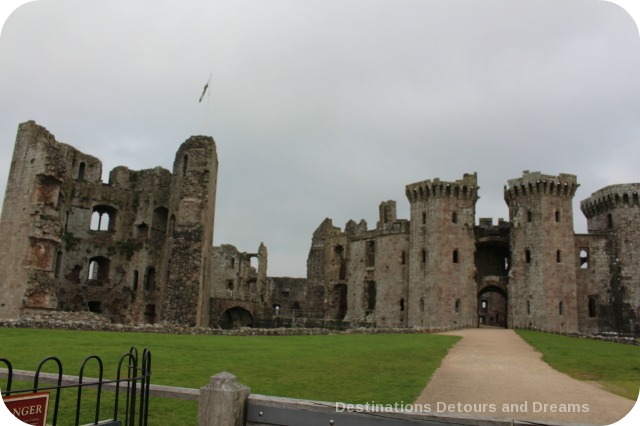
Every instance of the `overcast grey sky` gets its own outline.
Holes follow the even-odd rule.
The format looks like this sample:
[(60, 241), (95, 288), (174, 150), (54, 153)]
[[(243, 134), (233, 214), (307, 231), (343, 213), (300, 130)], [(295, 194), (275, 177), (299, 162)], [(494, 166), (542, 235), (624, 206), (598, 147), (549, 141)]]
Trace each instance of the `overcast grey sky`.
[[(4, 192), (17, 125), (34, 119), (62, 141), (103, 160), (104, 175), (119, 164), (136, 170), (160, 166), (171, 169), (177, 147), (192, 134), (208, 134), (215, 138), (220, 162), (214, 244), (234, 244), (242, 251), (255, 251), (262, 240), (269, 249), (269, 276), (304, 276), (312, 232), (328, 216), (341, 228), (350, 219), (365, 219), (373, 229), (381, 200), (397, 200), (399, 218), (408, 218), (408, 204), (404, 194), (405, 184), (436, 177), (456, 181), (466, 172), (478, 172), (480, 195), (476, 217), (509, 217), (502, 191), (507, 180), (521, 176), (523, 170), (576, 174), (581, 185), (573, 208), (577, 233), (586, 231), (586, 223), (577, 203), (608, 184), (640, 181), (640, 41), (636, 24), (626, 11), (613, 3), (593, 0), (369, 0), (169, 1), (147, 0), (47, 0), (23, 5), (6, 20), (0, 39), (0, 194)], [(198, 97), (212, 72), (211, 95), (198, 104)]]

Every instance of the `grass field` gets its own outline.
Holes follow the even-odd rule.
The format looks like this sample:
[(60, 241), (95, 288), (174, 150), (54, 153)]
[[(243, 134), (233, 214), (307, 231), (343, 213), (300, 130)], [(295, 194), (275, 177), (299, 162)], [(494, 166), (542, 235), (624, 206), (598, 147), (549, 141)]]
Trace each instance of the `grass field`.
[[(459, 337), (417, 334), (301, 336), (256, 336), (246, 337), (183, 335), (18, 329), (0, 329), (0, 357), (9, 358), (17, 369), (33, 370), (41, 358), (50, 355), (59, 356), (65, 368), (64, 374), (77, 375), (80, 364), (86, 355), (97, 354), (104, 360), (106, 376), (111, 376), (119, 357), (132, 346), (150, 348), (152, 355), (152, 384), (198, 388), (208, 384), (210, 376), (222, 371), (229, 371), (237, 376), (240, 382), (250, 387), (253, 393), (295, 398), (354, 403), (374, 402), (378, 403), (411, 402), (418, 396), (450, 347), (457, 341)], [(192, 425), (196, 416), (196, 403), (161, 399), (153, 399), (150, 404), (150, 424)]]
[(543, 360), (555, 369), (564, 373), (578, 380), (595, 381), (609, 391), (633, 400), (637, 400), (640, 383), (640, 347), (622, 344), (569, 337), (532, 331), (518, 330), (517, 332), (520, 336), (537, 350), (543, 354)]

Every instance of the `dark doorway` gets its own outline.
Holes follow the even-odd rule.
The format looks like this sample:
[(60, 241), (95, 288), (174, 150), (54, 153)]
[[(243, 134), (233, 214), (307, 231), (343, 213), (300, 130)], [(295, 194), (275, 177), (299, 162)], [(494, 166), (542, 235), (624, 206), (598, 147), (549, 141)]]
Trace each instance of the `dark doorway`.
[(508, 300), (506, 291), (499, 287), (495, 286), (486, 286), (478, 294), (478, 324), (480, 327), (485, 326), (502, 327), (507, 328), (508, 326), (507, 320), (508, 312)]
[(253, 327), (253, 318), (250, 312), (240, 307), (235, 307), (226, 310), (222, 313), (218, 320), (218, 326), (223, 329), (231, 329), (245, 327)]

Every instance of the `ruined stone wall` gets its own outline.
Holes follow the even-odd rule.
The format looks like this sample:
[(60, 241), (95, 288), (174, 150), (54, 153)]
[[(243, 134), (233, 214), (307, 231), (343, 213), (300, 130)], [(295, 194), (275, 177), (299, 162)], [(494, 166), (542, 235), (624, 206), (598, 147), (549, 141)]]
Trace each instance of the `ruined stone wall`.
[[(221, 246), (214, 246), (212, 253), (210, 274), (211, 290), (210, 296), (212, 302), (209, 322), (211, 326), (217, 326), (220, 318), (224, 314), (225, 310), (237, 308), (247, 309), (253, 318), (257, 319), (262, 317), (264, 309), (268, 309), (271, 302), (271, 291), (266, 274), (267, 250), (265, 245), (261, 244), (257, 253), (240, 252), (235, 246), (226, 244)], [(251, 265), (251, 258), (256, 258), (257, 268)]]
[(410, 296), (409, 315), (409, 325), (421, 327), (446, 327), (473, 326), (477, 324), (477, 300), (475, 292), (475, 241), (474, 237), (475, 205), (478, 197), (477, 176), (473, 174), (465, 174), (463, 179), (453, 182), (447, 182), (434, 179), (407, 185), (406, 194), (410, 203), (411, 225), (409, 255), (409, 292)]
[(609, 246), (607, 234), (582, 234), (575, 237), (578, 258), (576, 263), (577, 293), (577, 306), (579, 325), (579, 330), (586, 332), (593, 333), (604, 331), (615, 331), (615, 326), (611, 320), (612, 314), (610, 307), (610, 297), (609, 284), (611, 276), (610, 266), (611, 255), (608, 251)]
[(16, 318), (25, 306), (34, 309), (55, 309), (58, 303), (56, 284), (61, 273), (63, 228), (67, 215), (69, 200), (72, 196), (63, 186), (77, 172), (79, 165), (83, 164), (82, 174), (84, 179), (95, 181), (100, 180), (101, 164), (95, 158), (83, 155), (68, 145), (57, 142), (52, 134), (34, 122), (30, 121), (19, 125), (10, 169), (0, 223), (0, 234), (4, 243), (0, 246), (0, 283), (2, 294), (0, 309), (0, 318)]
[(606, 288), (609, 297), (601, 301), (598, 309), (599, 315), (608, 319), (611, 328), (616, 331), (640, 334), (640, 204), (639, 199), (640, 183), (609, 185), (595, 193), (581, 203), (581, 209), (587, 218), (589, 234), (606, 235), (605, 253), (607, 257), (608, 279), (601, 283), (602, 288)]
[(166, 248), (167, 252), (166, 283), (163, 294), (163, 319), (169, 323), (196, 326), (205, 326), (209, 325), (210, 296), (210, 261), (212, 248), (218, 164), (215, 143), (211, 137), (195, 136), (190, 138), (181, 145), (176, 155), (173, 168), (170, 208), (170, 225), (171, 231)]
[(376, 296), (375, 321), (377, 327), (406, 327), (409, 306), (408, 277), (409, 224), (408, 220), (397, 220), (396, 201), (390, 200), (381, 203), (379, 209), (379, 218), (375, 232), (375, 258), (374, 267), (376, 287)]
[[(320, 312), (322, 317), (326, 315), (330, 317), (337, 315), (333, 312), (325, 313), (326, 308), (325, 301), (333, 295), (326, 294), (326, 287), (332, 288), (331, 277), (337, 277), (336, 272), (335, 259), (332, 258), (335, 247), (339, 245), (343, 248), (343, 253), (346, 253), (346, 239), (342, 237), (340, 228), (334, 226), (330, 218), (326, 218), (313, 233), (310, 251), (308, 256), (307, 265), (307, 282), (308, 288), (306, 296), (306, 305), (308, 310)], [(330, 239), (338, 238), (337, 242)]]
[(160, 319), (160, 292), (163, 282), (160, 272), (164, 264), (163, 249), (166, 240), (168, 195), (170, 183), (170, 172), (161, 168), (139, 171), (132, 171), (124, 167), (118, 167), (111, 172), (109, 183), (73, 182), (73, 195), (64, 234), (65, 248), (63, 259), (63, 279), (60, 286), (61, 297), (58, 309), (71, 311), (90, 310), (104, 315), (116, 323), (154, 323)]
[[(112, 170), (108, 185), (101, 181), (101, 163), (95, 158), (57, 141), (47, 130), (31, 121), (20, 125), (14, 153), (14, 169), (11, 173), (3, 213), (3, 236), (15, 240), (18, 246), (28, 243), (28, 253), (14, 252), (15, 264), (25, 265), (26, 279), (19, 273), (3, 268), (7, 276), (3, 282), (8, 290), (17, 281), (27, 285), (21, 289), (6, 292), (11, 295), (12, 318), (19, 312), (32, 313), (44, 310), (94, 311), (115, 322), (155, 322), (158, 314), (152, 307), (158, 304), (158, 289), (161, 284), (156, 273), (163, 263), (162, 252), (165, 236), (170, 172), (160, 168), (136, 172), (120, 167)], [(20, 214), (13, 207), (25, 198), (30, 202), (33, 215)], [(13, 181), (21, 183), (18, 187), (10, 187)], [(2, 258), (11, 261), (12, 256)]]
[(525, 171), (522, 178), (509, 180), (504, 195), (510, 211), (512, 264), (509, 281), (509, 307), (510, 323), (514, 327), (526, 327), (530, 326), (552, 330), (578, 331), (577, 311), (576, 268), (576, 255), (573, 228), (572, 199), (578, 186), (575, 176), (566, 174), (555, 176)]

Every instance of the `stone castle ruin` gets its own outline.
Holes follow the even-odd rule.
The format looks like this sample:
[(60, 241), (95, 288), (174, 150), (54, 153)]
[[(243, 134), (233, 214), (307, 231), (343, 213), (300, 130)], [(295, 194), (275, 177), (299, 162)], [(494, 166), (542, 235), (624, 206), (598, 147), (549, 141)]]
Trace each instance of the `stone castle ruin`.
[(192, 136), (178, 148), (172, 172), (161, 168), (137, 171), (116, 167), (105, 184), (101, 180), (101, 161), (56, 140), (47, 130), (31, 121), (19, 126), (0, 224), (0, 234), (4, 243), (0, 249), (0, 318), (15, 318), (51, 311), (92, 311), (116, 323), (135, 324), (159, 323), (189, 326), (231, 328), (241, 326), (360, 327), (446, 329), (486, 325), (590, 333), (614, 332), (640, 335), (640, 203), (638, 197), (640, 183), (612, 185), (598, 191), (580, 204), (588, 225), (588, 234), (574, 234), (572, 203), (578, 185), (576, 176), (567, 174), (555, 176), (525, 171), (521, 177), (509, 180), (503, 191), (509, 210), (509, 221), (480, 218), (476, 226), (477, 176), (471, 173), (456, 181), (427, 180), (405, 186), (411, 218), (397, 219), (395, 200), (380, 203), (377, 226), (369, 231), (366, 222), (348, 221), (343, 231), (326, 218), (313, 234), (305, 278), (267, 277), (267, 249), (262, 243), (256, 253), (241, 252), (232, 245), (212, 246), (218, 161), (212, 137)]

